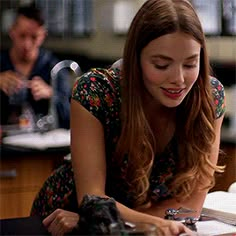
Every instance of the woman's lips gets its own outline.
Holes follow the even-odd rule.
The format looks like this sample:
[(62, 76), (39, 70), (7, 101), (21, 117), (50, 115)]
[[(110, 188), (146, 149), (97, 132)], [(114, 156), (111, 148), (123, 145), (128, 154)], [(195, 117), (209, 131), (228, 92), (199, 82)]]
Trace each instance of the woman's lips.
[(171, 88), (165, 89), (167, 88), (162, 88), (164, 95), (166, 95), (168, 97), (172, 99), (176, 99), (182, 96), (183, 92), (184, 92), (184, 88)]

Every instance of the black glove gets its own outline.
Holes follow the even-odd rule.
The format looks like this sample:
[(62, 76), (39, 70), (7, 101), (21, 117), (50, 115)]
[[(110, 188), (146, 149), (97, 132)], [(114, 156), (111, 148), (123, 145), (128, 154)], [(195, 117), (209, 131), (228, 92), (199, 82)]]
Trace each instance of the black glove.
[(78, 212), (80, 216), (78, 224), (78, 234), (83, 235), (108, 235), (113, 233), (111, 229), (111, 224), (116, 225), (116, 231), (124, 230), (125, 226), (124, 221), (122, 220), (119, 212), (116, 206), (114, 198), (105, 198), (92, 195), (85, 195), (79, 208), (79, 212)]

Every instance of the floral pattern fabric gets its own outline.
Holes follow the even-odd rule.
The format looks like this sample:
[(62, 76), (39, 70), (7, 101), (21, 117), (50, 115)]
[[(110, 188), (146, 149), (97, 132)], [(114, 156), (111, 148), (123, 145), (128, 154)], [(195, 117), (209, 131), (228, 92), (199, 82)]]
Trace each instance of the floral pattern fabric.
[[(72, 98), (79, 102), (101, 122), (104, 128), (106, 148), (107, 168), (107, 172), (106, 193), (113, 198), (131, 208), (134, 196), (128, 191), (128, 187), (124, 177), (126, 172), (127, 159), (124, 158), (122, 168), (118, 167), (112, 158), (121, 130), (120, 112), (121, 104), (121, 77), (119, 68), (105, 69), (101, 69), (93, 69), (85, 74), (75, 82), (72, 93)], [(174, 137), (162, 153), (160, 155), (156, 156), (150, 177), (150, 190), (152, 199), (156, 201), (167, 198), (170, 196), (167, 185), (168, 181), (170, 181), (175, 171), (176, 162), (178, 157), (177, 142)], [(65, 167), (58, 170), (50, 177), (45, 186), (40, 192), (34, 203), (32, 214), (37, 214), (35, 209), (38, 209), (41, 204), (48, 205), (42, 214), (47, 215), (49, 212), (50, 206), (47, 202), (51, 203), (53, 194), (43, 195), (47, 185), (46, 192), (50, 191), (50, 187), (54, 191), (60, 190), (66, 194), (72, 189), (75, 191), (74, 183), (69, 179), (74, 177), (72, 168), (68, 167), (68, 162)], [(212, 77), (210, 81), (211, 83), (214, 100), (216, 107), (215, 113), (217, 118), (221, 117), (225, 110), (224, 97), (224, 89), (220, 81)], [(55, 173), (59, 177), (68, 176), (68, 182), (70, 186), (67, 190), (64, 185), (61, 190), (51, 178), (55, 178)], [(62, 201), (66, 201), (65, 196), (61, 195)], [(68, 172), (64, 174), (63, 172)]]
[(225, 93), (224, 88), (220, 81), (213, 77), (211, 77), (211, 80), (210, 80), (212, 88), (212, 92), (215, 106), (216, 107), (215, 114), (216, 118), (218, 118), (222, 116), (225, 111), (226, 107), (225, 106)]

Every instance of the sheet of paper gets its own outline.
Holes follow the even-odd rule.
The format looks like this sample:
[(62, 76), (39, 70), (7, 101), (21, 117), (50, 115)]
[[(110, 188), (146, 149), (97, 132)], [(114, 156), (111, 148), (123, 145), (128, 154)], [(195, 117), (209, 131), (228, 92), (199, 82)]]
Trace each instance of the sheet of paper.
[(236, 226), (232, 226), (232, 225), (225, 224), (221, 222), (213, 220), (208, 220), (210, 221), (200, 221), (196, 223), (197, 228), (197, 232), (199, 236), (217, 236), (225, 234), (231, 234), (232, 232), (232, 236), (235, 235), (236, 235)]
[(214, 217), (218, 220), (228, 224), (236, 225), (236, 193), (231, 193), (223, 191), (216, 191), (214, 192), (208, 193), (205, 200), (203, 205), (202, 214), (207, 216)]
[(206, 198), (204, 202), (203, 208), (212, 209), (218, 211), (230, 213), (235, 214), (235, 220), (236, 218), (236, 194), (223, 191), (216, 191), (214, 192), (208, 193)]

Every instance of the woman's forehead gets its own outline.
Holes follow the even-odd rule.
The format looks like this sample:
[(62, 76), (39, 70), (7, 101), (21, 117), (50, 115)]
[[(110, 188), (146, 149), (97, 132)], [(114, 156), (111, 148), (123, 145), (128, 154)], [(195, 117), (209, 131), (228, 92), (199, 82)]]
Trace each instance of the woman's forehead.
[(162, 36), (155, 39), (151, 41), (146, 45), (142, 51), (144, 52), (142, 53), (148, 54), (153, 57), (157, 57), (159, 56), (168, 58), (177, 57), (188, 58), (193, 56), (194, 55), (200, 54), (201, 45), (190, 35), (183, 33), (179, 32), (175, 32), (177, 33), (167, 34)]

